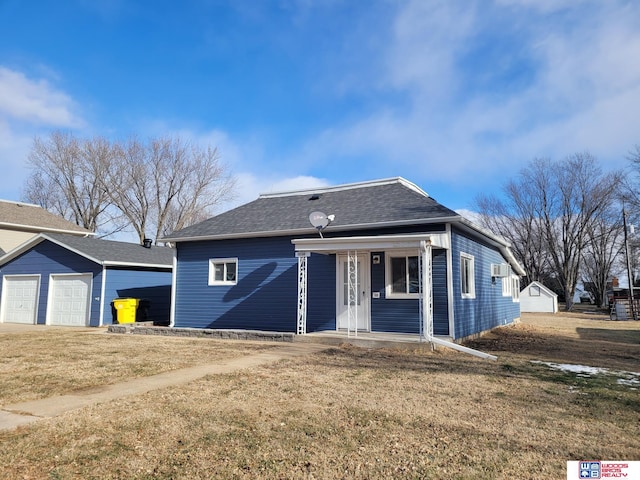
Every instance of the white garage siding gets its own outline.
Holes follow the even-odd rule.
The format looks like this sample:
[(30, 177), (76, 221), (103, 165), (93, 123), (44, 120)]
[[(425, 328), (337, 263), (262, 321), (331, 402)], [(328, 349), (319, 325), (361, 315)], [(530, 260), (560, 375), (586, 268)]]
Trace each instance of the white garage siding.
[(90, 317), (90, 306), (92, 274), (67, 274), (63, 275), (51, 275), (48, 300), (47, 325), (73, 326), (88, 326)]
[(1, 306), (0, 321), (4, 323), (36, 324), (36, 320), (38, 296), (40, 281), (40, 275), (4, 275), (3, 280)]

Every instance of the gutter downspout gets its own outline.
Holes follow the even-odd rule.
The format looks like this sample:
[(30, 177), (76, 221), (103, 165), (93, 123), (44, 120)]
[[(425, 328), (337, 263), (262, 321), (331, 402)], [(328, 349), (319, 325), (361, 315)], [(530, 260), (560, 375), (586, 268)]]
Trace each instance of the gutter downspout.
[(449, 348), (453, 349), (485, 359), (496, 361), (497, 357), (493, 355), (461, 345), (434, 337), (431, 340), (432, 343), (440, 345)]

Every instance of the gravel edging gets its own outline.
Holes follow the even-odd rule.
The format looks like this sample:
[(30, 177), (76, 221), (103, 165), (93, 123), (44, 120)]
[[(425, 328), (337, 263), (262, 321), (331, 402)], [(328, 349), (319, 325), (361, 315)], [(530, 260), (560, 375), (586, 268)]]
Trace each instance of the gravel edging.
[(108, 333), (125, 334), (152, 335), (164, 336), (187, 337), (208, 338), (215, 339), (238, 340), (263, 341), (288, 342), (293, 342), (296, 334), (284, 332), (254, 331), (250, 330), (205, 329), (198, 328), (166, 327), (136, 324), (118, 324), (108, 326)]

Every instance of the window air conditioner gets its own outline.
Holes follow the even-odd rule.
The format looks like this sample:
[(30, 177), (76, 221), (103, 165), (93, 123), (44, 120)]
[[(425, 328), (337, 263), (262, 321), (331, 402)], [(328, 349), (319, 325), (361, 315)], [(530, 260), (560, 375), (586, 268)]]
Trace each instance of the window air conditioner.
[(506, 277), (510, 276), (511, 269), (509, 264), (491, 264), (491, 276), (494, 277)]

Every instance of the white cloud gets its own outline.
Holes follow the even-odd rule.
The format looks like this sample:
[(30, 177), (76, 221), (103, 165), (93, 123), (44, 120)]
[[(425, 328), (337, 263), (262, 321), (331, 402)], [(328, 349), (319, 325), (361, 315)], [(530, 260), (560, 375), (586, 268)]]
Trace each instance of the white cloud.
[[(589, 150), (606, 164), (622, 166), (624, 153), (639, 141), (635, 118), (640, 106), (640, 34), (636, 24), (640, 14), (640, 4), (628, 2), (542, 2), (507, 0), (477, 10), (468, 2), (406, 1), (399, 10), (385, 51), (380, 52), (386, 87), (398, 91), (405, 103), (379, 102), (380, 107), (344, 124), (326, 129), (304, 146), (304, 155), (319, 160), (338, 156), (363, 158), (378, 171), (410, 169), (415, 180), (432, 178), (471, 185), (508, 175), (518, 170), (522, 164), (538, 156), (560, 158), (576, 152)], [(376, 82), (371, 88), (385, 94)]]
[(54, 87), (45, 79), (30, 79), (24, 73), (0, 66), (0, 160), (3, 174), (0, 180), (0, 191), (5, 199), (20, 200), (23, 184), (29, 173), (27, 166), (27, 158), (34, 136), (42, 134), (46, 129), (57, 128), (76, 128), (85, 124), (81, 117), (75, 112), (76, 106), (72, 98), (64, 92)]
[[(161, 130), (178, 135), (182, 138), (191, 140), (201, 145), (207, 145), (217, 148), (222, 162), (228, 169), (229, 173), (236, 179), (236, 186), (233, 199), (217, 207), (216, 213), (222, 212), (257, 199), (260, 194), (298, 190), (326, 186), (329, 182), (324, 179), (306, 175), (296, 175), (298, 170), (294, 169), (280, 173), (264, 170), (266, 165), (269, 170), (273, 170), (272, 163), (265, 160), (264, 145), (260, 138), (235, 138), (227, 132), (220, 129), (215, 129), (203, 132), (199, 132), (185, 129), (177, 130), (157, 126)], [(287, 175), (293, 172), (293, 176)]]
[(28, 122), (37, 125), (44, 125), (56, 127), (77, 127), (83, 124), (82, 120), (73, 111), (75, 107), (73, 100), (65, 93), (56, 89), (43, 79), (36, 80), (27, 78), (24, 74), (4, 67), (0, 67), (0, 116), (9, 119)]
[(282, 192), (307, 189), (328, 186), (328, 181), (311, 176), (297, 176), (293, 177), (271, 176), (266, 177), (257, 175), (249, 172), (241, 172), (236, 175), (236, 195), (234, 199), (221, 206), (220, 210), (224, 211), (252, 201), (257, 199), (260, 194)]

